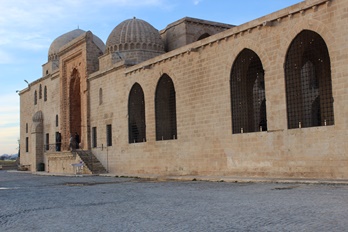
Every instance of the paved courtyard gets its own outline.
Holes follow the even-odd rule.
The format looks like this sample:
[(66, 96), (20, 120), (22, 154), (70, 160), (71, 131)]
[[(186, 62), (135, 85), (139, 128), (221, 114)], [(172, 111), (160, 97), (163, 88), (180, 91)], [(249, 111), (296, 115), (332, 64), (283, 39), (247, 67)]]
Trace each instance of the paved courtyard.
[(348, 185), (320, 184), (239, 183), (192, 181), (155, 181), (133, 178), (124, 178), (93, 176), (75, 177), (49, 176), (35, 175), (27, 173), (0, 171), (0, 231), (7, 231), (118, 231), (219, 231), (348, 231)]

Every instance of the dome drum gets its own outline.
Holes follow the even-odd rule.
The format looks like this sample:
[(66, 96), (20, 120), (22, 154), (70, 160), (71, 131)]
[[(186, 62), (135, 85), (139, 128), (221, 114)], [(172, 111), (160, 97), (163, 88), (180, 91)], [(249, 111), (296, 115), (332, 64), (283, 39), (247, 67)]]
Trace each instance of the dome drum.
[(144, 43), (140, 44), (141, 43), (133, 44), (133, 43), (129, 45), (127, 44), (122, 44), (111, 46), (108, 48), (107, 53), (118, 51), (136, 50), (144, 50), (157, 51), (161, 51), (163, 47), (159, 45), (154, 43), (150, 43), (148, 44)]

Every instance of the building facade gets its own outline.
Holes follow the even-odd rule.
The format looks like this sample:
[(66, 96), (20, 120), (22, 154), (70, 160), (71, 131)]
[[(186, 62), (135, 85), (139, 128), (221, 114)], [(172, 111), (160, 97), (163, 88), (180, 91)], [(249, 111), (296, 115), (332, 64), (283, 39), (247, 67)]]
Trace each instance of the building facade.
[[(126, 20), (115, 27), (105, 44), (90, 31), (74, 30), (57, 38), (49, 48), (48, 62), (43, 65), (43, 76), (20, 92), (21, 106), (21, 164), (35, 171), (43, 164), (46, 172), (73, 173), (72, 163), (78, 162), (83, 151), (99, 160), (107, 172), (117, 175), (181, 175), (259, 177), (282, 178), (316, 178), (339, 179), (348, 178), (348, 146), (346, 142), (348, 125), (347, 112), (348, 76), (348, 52), (347, 37), (348, 3), (344, 0), (308, 0), (250, 22), (237, 26), (190, 18), (184, 18), (168, 25), (165, 29), (158, 31), (145, 21), (135, 18)], [(69, 141), (70, 133), (79, 133), (81, 140), (79, 153), (69, 151)], [(61, 151), (56, 151), (56, 138), (59, 131), (62, 138)]]

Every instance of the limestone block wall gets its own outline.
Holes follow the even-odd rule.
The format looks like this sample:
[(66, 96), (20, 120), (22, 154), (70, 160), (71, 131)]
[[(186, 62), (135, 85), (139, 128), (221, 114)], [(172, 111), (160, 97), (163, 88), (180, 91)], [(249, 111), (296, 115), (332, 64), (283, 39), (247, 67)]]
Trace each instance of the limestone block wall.
[[(41, 78), (31, 83), (27, 88), (20, 92), (20, 150), (21, 154), (20, 163), (23, 165), (31, 165), (32, 169), (31, 171), (36, 171), (36, 167), (38, 163), (43, 162), (43, 157), (37, 157), (36, 154), (42, 152), (42, 153), (46, 152), (46, 147), (43, 145), (47, 144), (47, 139), (46, 135), (48, 134), (48, 143), (50, 144), (55, 143), (55, 133), (59, 130), (60, 120), (58, 116), (58, 128), (56, 125), (56, 115), (59, 115), (59, 107), (60, 103), (59, 94), (59, 73), (55, 73)], [(33, 121), (33, 116), (41, 110), (43, 119), (41, 127), (42, 127), (38, 133), (36, 130), (37, 125)], [(37, 103), (34, 105), (35, 91), (37, 95)], [(27, 153), (26, 149), (26, 141), (27, 139), (29, 144)], [(41, 87), (41, 99), (40, 96), (40, 85)], [(53, 146), (49, 146), (49, 149), (53, 148)], [(38, 140), (35, 138), (41, 138)]]
[[(127, 141), (128, 135), (123, 131), (125, 127), (121, 128), (121, 124), (124, 124), (127, 117), (127, 104), (123, 101), (128, 101), (127, 98), (128, 93), (123, 89), (127, 86), (121, 80), (125, 78), (123, 73), (126, 67), (122, 62), (113, 66), (112, 65), (114, 71), (109, 73), (105, 73), (102, 75), (92, 75), (89, 77), (90, 95), (90, 122), (91, 140), (93, 136), (92, 128), (96, 126), (97, 138), (96, 147), (91, 146), (93, 152), (104, 166), (107, 170), (110, 167), (115, 166), (116, 159), (115, 158), (117, 154), (115, 148), (119, 146), (122, 139), (124, 144)], [(107, 147), (107, 133), (106, 126), (108, 125), (112, 125), (113, 140), (112, 142), (113, 146)], [(92, 146), (92, 141), (90, 142)]]
[(91, 32), (87, 32), (86, 36), (87, 38), (86, 42), (87, 52), (87, 67), (86, 67), (88, 75), (90, 73), (91, 73), (95, 72), (99, 70), (99, 61), (98, 57), (102, 56), (104, 51), (103, 51), (97, 46), (93, 40), (93, 35)]
[(164, 29), (160, 31), (163, 40), (165, 44), (166, 51), (171, 51), (196, 41), (200, 38), (199, 37), (205, 34), (213, 35), (233, 27), (233, 25), (226, 24), (214, 22), (198, 19), (186, 17), (170, 24)]
[[(235, 176), (317, 178), (348, 178), (348, 172), (346, 168), (348, 164), (346, 136), (347, 124), (347, 77), (348, 46), (346, 42), (348, 28), (346, 24), (348, 3), (344, 0), (327, 1), (323, 0), (314, 0), (301, 3), (215, 35), (165, 54), (135, 66), (127, 68), (120, 67), (108, 72), (101, 71), (89, 77), (90, 89), (90, 127), (97, 127), (97, 147), (91, 149), (111, 173), (132, 175), (143, 174), (178, 175), (224, 175)], [(293, 39), (303, 30), (310, 30), (319, 34), (324, 40), (328, 48), (331, 61), (331, 73), (334, 103), (335, 124), (331, 126), (291, 129), (287, 129), (287, 118), (284, 73), (284, 64), (287, 50)], [(232, 66), (238, 55), (245, 48), (251, 49), (258, 55), (262, 63), (265, 74), (265, 87), (268, 131), (251, 133), (232, 134), (231, 116), (230, 77)], [(155, 128), (155, 110), (154, 103), (156, 88), (159, 78), (166, 73), (173, 81), (176, 93), (177, 140), (156, 141)], [(130, 90), (136, 82), (141, 86), (145, 96), (146, 142), (128, 144), (128, 99)], [(106, 138), (106, 128), (107, 124), (112, 124), (112, 146), (105, 148)], [(103, 101), (100, 105), (99, 88), (103, 89)]]
[(114, 58), (115, 56), (113, 52), (113, 54), (109, 53), (107, 54), (105, 54), (99, 57), (99, 68), (100, 70), (104, 70), (104, 71), (111, 67), (112, 67), (113, 63), (114, 65), (114, 60), (120, 61), (116, 58)]
[(70, 152), (53, 152), (51, 153), (46, 155), (45, 158), (45, 171), (49, 173), (58, 174), (78, 174), (88, 174), (92, 174), (90, 170), (85, 166), (78, 170), (71, 164), (77, 164), (81, 161), (78, 156), (75, 155)]
[(58, 70), (59, 68), (59, 60), (57, 59), (55, 60), (51, 60), (46, 63), (42, 65), (42, 75), (43, 77), (49, 74), (51, 74)]

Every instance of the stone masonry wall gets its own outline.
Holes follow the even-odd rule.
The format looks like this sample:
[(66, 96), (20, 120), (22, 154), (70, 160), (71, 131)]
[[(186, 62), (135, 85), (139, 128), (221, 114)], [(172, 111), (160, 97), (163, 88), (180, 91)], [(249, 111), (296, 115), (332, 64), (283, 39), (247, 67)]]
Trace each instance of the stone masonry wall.
[(171, 51), (179, 48), (186, 45), (194, 42), (198, 40), (201, 35), (208, 33), (209, 35), (213, 35), (228, 29), (229, 28), (233, 27), (233, 25), (226, 24), (214, 22), (198, 19), (186, 17), (182, 19), (172, 23), (164, 29), (160, 31), (162, 39), (165, 43), (165, 47), (166, 51)]
[[(220, 175), (265, 177), (348, 178), (348, 164), (346, 136), (348, 120), (345, 116), (348, 112), (347, 103), (348, 69), (346, 65), (348, 60), (348, 46), (346, 42), (347, 35), (348, 3), (344, 0), (327, 1), (323, 0), (314, 0), (301, 3), (215, 35), (129, 68), (119, 67), (103, 74), (108, 68), (90, 76), (90, 97), (91, 127), (97, 127), (97, 148), (91, 149), (111, 173), (132, 175), (147, 174), (172, 175)], [(335, 125), (309, 128), (287, 129), (287, 120), (284, 73), (283, 66), (288, 47), (293, 39), (304, 29), (316, 32), (324, 39), (328, 48), (331, 62)], [(259, 56), (265, 71), (265, 85), (267, 105), (268, 132), (232, 134), (231, 123), (230, 76), (233, 63), (238, 55), (245, 48), (251, 49)], [(155, 116), (154, 101), (157, 82), (163, 73), (169, 75), (174, 83), (176, 94), (176, 107), (178, 140), (156, 141), (155, 130)], [(130, 90), (134, 83), (139, 83), (144, 92), (145, 98), (146, 133), (147, 141), (143, 143), (128, 144), (128, 99)], [(106, 128), (107, 124), (112, 124), (112, 146), (106, 148)], [(103, 89), (103, 104), (99, 104), (99, 88)], [(142, 69), (148, 65), (150, 69)], [(99, 66), (106, 67), (106, 63)]]
[[(43, 77), (31, 83), (28, 88), (21, 91), (20, 96), (20, 139), (21, 143), (20, 150), (21, 155), (20, 162), (23, 165), (31, 165), (32, 169), (31, 171), (36, 171), (36, 164), (44, 161), (42, 156), (40, 160), (36, 160), (36, 154), (40, 149), (43, 153), (47, 149), (43, 146), (46, 144), (46, 134), (49, 134), (49, 143), (51, 144), (55, 143), (55, 133), (60, 130), (56, 125), (56, 115), (60, 114), (59, 107), (60, 102), (59, 95), (59, 79), (58, 72), (54, 74)], [(40, 141), (36, 141), (35, 124), (33, 121), (33, 117), (38, 111), (42, 111), (43, 118), (42, 129), (42, 134), (39, 135)], [(28, 137), (29, 145), (29, 151), (26, 153), (26, 137)], [(37, 90), (37, 105), (34, 104), (34, 94)], [(44, 99), (44, 90), (45, 86), (47, 90), (47, 100)], [(42, 97), (40, 100), (39, 94), (40, 84), (42, 89)], [(26, 132), (26, 123), (28, 126), (28, 132)], [(50, 146), (50, 149), (54, 149), (54, 146)], [(60, 126), (60, 120), (58, 117), (58, 122)]]

